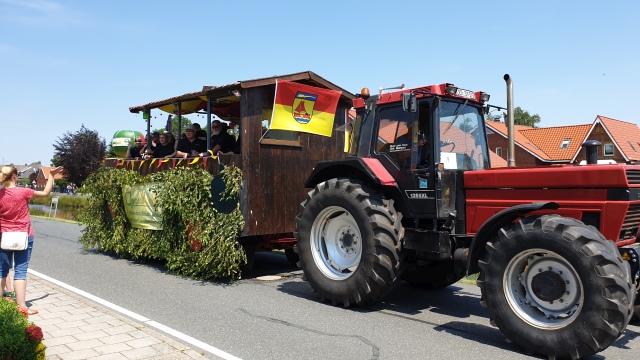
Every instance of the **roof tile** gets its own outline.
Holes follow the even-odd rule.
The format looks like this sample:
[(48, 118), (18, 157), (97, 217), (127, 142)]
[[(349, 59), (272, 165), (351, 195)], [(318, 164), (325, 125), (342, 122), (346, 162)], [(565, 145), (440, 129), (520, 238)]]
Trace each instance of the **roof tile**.
[[(519, 132), (528, 139), (545, 153), (550, 161), (558, 161), (562, 160), (571, 161), (581, 146), (592, 126), (588, 123), (583, 125), (563, 126), (522, 130)], [(563, 149), (562, 144), (564, 140), (569, 140), (568, 146)]]

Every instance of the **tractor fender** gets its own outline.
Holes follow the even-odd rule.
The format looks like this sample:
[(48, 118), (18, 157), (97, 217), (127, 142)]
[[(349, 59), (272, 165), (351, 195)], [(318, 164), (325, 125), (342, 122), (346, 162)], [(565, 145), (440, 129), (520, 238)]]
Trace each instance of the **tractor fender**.
[(472, 240), (469, 251), (469, 256), (467, 266), (467, 275), (473, 274), (479, 272), (478, 261), (481, 255), (481, 251), (489, 240), (497, 233), (499, 229), (514, 222), (517, 219), (525, 217), (528, 213), (539, 210), (548, 209), (556, 210), (561, 206), (555, 202), (537, 202), (535, 203), (523, 204), (514, 206), (501, 210), (488, 219), (479, 229)]
[(332, 160), (319, 162), (307, 179), (305, 183), (305, 188), (312, 188), (316, 185), (324, 181), (334, 178), (344, 177), (357, 178), (366, 182), (389, 187), (397, 187), (395, 180), (377, 158), (354, 158), (340, 160)]

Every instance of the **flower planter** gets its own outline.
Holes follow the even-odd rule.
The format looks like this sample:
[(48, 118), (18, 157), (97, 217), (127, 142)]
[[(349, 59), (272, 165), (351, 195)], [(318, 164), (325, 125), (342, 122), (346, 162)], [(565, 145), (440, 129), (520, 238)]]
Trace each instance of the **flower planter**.
[(11, 298), (0, 298), (0, 330), (0, 359), (7, 360), (28, 360), (32, 359), (41, 360), (45, 360), (45, 346), (42, 342), (43, 336), (42, 329), (28, 320), (28, 309), (17, 305)]

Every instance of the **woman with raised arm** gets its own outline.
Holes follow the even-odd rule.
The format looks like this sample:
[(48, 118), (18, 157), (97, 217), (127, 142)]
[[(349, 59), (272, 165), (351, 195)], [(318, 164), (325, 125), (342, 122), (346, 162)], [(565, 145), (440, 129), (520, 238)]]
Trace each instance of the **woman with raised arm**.
[[(12, 260), (15, 265), (13, 286), (17, 304), (26, 307), (26, 280), (27, 270), (33, 246), (34, 239), (28, 205), (29, 199), (47, 197), (53, 188), (53, 177), (62, 171), (61, 167), (51, 169), (46, 185), (42, 191), (35, 191), (29, 188), (17, 186), (18, 176), (17, 170), (13, 165), (1, 167), (0, 182), (3, 186), (0, 190), (0, 232), (28, 232), (28, 248), (21, 251), (14, 251), (0, 250), (1, 279), (0, 288), (4, 289)], [(37, 310), (28, 308), (29, 314), (38, 314)]]

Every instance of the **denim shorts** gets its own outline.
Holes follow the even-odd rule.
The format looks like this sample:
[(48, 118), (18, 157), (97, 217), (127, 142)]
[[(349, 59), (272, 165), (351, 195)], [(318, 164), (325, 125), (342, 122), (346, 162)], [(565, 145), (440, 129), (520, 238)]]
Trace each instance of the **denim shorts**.
[(34, 236), (29, 236), (28, 241), (28, 249), (21, 251), (12, 251), (0, 250), (1, 276), (3, 278), (7, 277), (10, 269), (12, 260), (15, 266), (14, 269), (14, 280), (25, 280), (26, 278), (28, 266), (33, 246)]

